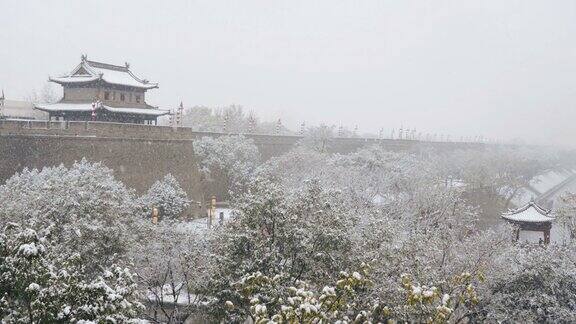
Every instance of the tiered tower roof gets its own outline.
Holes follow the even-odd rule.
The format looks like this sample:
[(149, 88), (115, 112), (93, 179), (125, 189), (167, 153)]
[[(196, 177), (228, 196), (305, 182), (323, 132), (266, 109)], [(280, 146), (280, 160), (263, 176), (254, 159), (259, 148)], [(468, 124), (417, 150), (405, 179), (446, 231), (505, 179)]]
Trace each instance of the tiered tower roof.
[(100, 80), (112, 85), (116, 85), (144, 89), (149, 89), (158, 88), (158, 84), (147, 81), (149, 80), (141, 79), (134, 75), (129, 68), (131, 66), (127, 63), (123, 66), (121, 66), (87, 60), (87, 56), (83, 55), (82, 58), (81, 63), (73, 69), (71, 73), (60, 77), (49, 78), (50, 81), (64, 85), (67, 84), (78, 84), (89, 83)]

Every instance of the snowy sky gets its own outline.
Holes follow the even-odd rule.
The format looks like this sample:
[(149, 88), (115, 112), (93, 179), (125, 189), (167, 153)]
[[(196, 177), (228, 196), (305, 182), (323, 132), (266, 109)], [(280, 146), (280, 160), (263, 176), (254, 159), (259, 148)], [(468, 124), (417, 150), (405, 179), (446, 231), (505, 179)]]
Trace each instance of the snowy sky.
[(450, 134), (454, 137), (481, 135), (494, 138), (519, 139), (529, 143), (551, 143), (576, 146), (576, 108), (576, 0), (454, 0), (270, 1), (173, 0), (169, 1), (22, 1), (0, 0), (2, 28), (0, 35), (0, 86), (11, 99), (25, 98), (33, 89), (40, 90), (48, 77), (66, 73), (78, 63), (83, 52), (92, 60), (121, 64), (128, 61), (137, 75), (160, 83), (160, 89), (149, 92), (148, 103), (170, 109), (183, 100), (186, 106), (199, 105), (217, 106), (240, 104), (267, 119), (280, 118), (295, 130), (300, 122), (338, 124), (374, 132), (383, 127), (387, 133), (403, 125), (423, 132)]

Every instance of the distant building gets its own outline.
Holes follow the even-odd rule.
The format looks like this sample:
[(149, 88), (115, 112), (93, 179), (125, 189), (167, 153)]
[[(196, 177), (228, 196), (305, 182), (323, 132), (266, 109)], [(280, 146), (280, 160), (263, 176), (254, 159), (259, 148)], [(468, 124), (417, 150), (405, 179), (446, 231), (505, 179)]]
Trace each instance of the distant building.
[(48, 114), (44, 112), (34, 109), (34, 106), (31, 102), (5, 99), (3, 90), (0, 99), (0, 119), (11, 119), (34, 120), (48, 120)]
[(49, 119), (76, 121), (99, 121), (148, 124), (155, 124), (159, 116), (165, 115), (170, 112), (148, 105), (145, 100), (146, 91), (151, 89), (158, 88), (158, 84), (137, 77), (130, 71), (128, 62), (121, 66), (87, 60), (87, 55), (83, 55), (80, 64), (73, 69), (70, 73), (61, 77), (52, 78), (48, 79), (63, 86), (63, 98), (56, 104), (36, 104), (34, 108), (49, 113)]
[(559, 209), (562, 205), (562, 201), (560, 198), (568, 192), (576, 192), (576, 170), (568, 169), (553, 169), (536, 176), (530, 180), (528, 185), (518, 192), (510, 202), (515, 206), (523, 206), (527, 204), (531, 201), (535, 201), (540, 206), (550, 209)]
[(567, 232), (556, 221), (556, 219), (551, 210), (545, 209), (532, 201), (520, 208), (503, 213), (501, 217), (510, 223), (516, 226), (515, 234), (514, 240), (523, 243), (537, 243), (541, 244), (558, 243), (562, 243), (566, 241), (567, 237)]

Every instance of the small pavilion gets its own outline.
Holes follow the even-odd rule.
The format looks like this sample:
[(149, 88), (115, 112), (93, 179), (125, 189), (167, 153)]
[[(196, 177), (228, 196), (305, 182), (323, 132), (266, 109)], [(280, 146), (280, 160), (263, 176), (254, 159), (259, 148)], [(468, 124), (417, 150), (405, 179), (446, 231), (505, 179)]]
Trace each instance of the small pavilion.
[(550, 244), (550, 235), (552, 227), (552, 223), (555, 219), (550, 210), (545, 209), (533, 201), (520, 208), (503, 213), (501, 217), (510, 223), (517, 226), (515, 233), (515, 241), (526, 241), (532, 243), (539, 243)]
[(34, 108), (49, 113), (49, 119), (72, 121), (98, 121), (145, 124), (156, 124), (158, 117), (168, 114), (169, 110), (162, 110), (150, 105), (145, 102), (146, 91), (158, 88), (158, 84), (139, 78), (131, 71), (128, 63), (121, 65), (116, 65), (88, 60), (87, 55), (82, 55), (80, 63), (69, 73), (59, 77), (49, 78), (50, 81), (60, 84), (63, 88), (63, 98), (55, 104), (36, 104)]

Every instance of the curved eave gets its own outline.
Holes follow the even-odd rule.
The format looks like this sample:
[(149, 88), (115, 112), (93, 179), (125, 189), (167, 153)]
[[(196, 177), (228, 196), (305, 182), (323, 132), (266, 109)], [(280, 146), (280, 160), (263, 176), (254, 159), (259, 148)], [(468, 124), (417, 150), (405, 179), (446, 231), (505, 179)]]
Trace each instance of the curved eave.
[(105, 83), (111, 85), (116, 86), (120, 86), (130, 88), (143, 89), (147, 90), (154, 89), (159, 87), (157, 83), (153, 83), (138, 85), (132, 85), (119, 83), (115, 83), (107, 81), (105, 77), (101, 79), (97, 77), (93, 77), (89, 78), (76, 79), (72, 78), (49, 78), (49, 81), (57, 83), (62, 85), (69, 84), (86, 84), (94, 82), (100, 80)]
[[(43, 111), (51, 113), (74, 112), (91, 112), (93, 109), (92, 104), (82, 103), (58, 103), (54, 104), (34, 104), (34, 108)], [(141, 115), (159, 117), (170, 113), (170, 111), (153, 108), (120, 107), (113, 107), (102, 105), (100, 109), (106, 110), (111, 113), (122, 114)]]
[(104, 105), (101, 107), (110, 112), (115, 113), (127, 114), (142, 115), (154, 116), (157, 117), (165, 115), (169, 113), (169, 111), (165, 110), (158, 109), (144, 108), (128, 108), (112, 107)]
[(67, 78), (55, 78), (49, 77), (49, 81), (57, 83), (62, 85), (67, 84), (76, 84), (91, 83), (100, 79), (97, 77)]
[(54, 104), (34, 104), (35, 109), (47, 112), (88, 112), (93, 110), (91, 104), (67, 104), (58, 103)]
[(105, 75), (102, 79), (102, 81), (106, 83), (111, 85), (127, 87), (131, 88), (146, 89), (146, 90), (158, 88), (158, 84), (157, 83), (153, 83), (138, 85), (127, 85), (129, 84), (116, 83), (110, 82), (106, 80)]
[(542, 223), (549, 223), (554, 222), (555, 218), (543, 216), (542, 218), (534, 219), (525, 219), (512, 217), (515, 215), (502, 215), (501, 217), (506, 220), (515, 223), (535, 223), (533, 224)]

